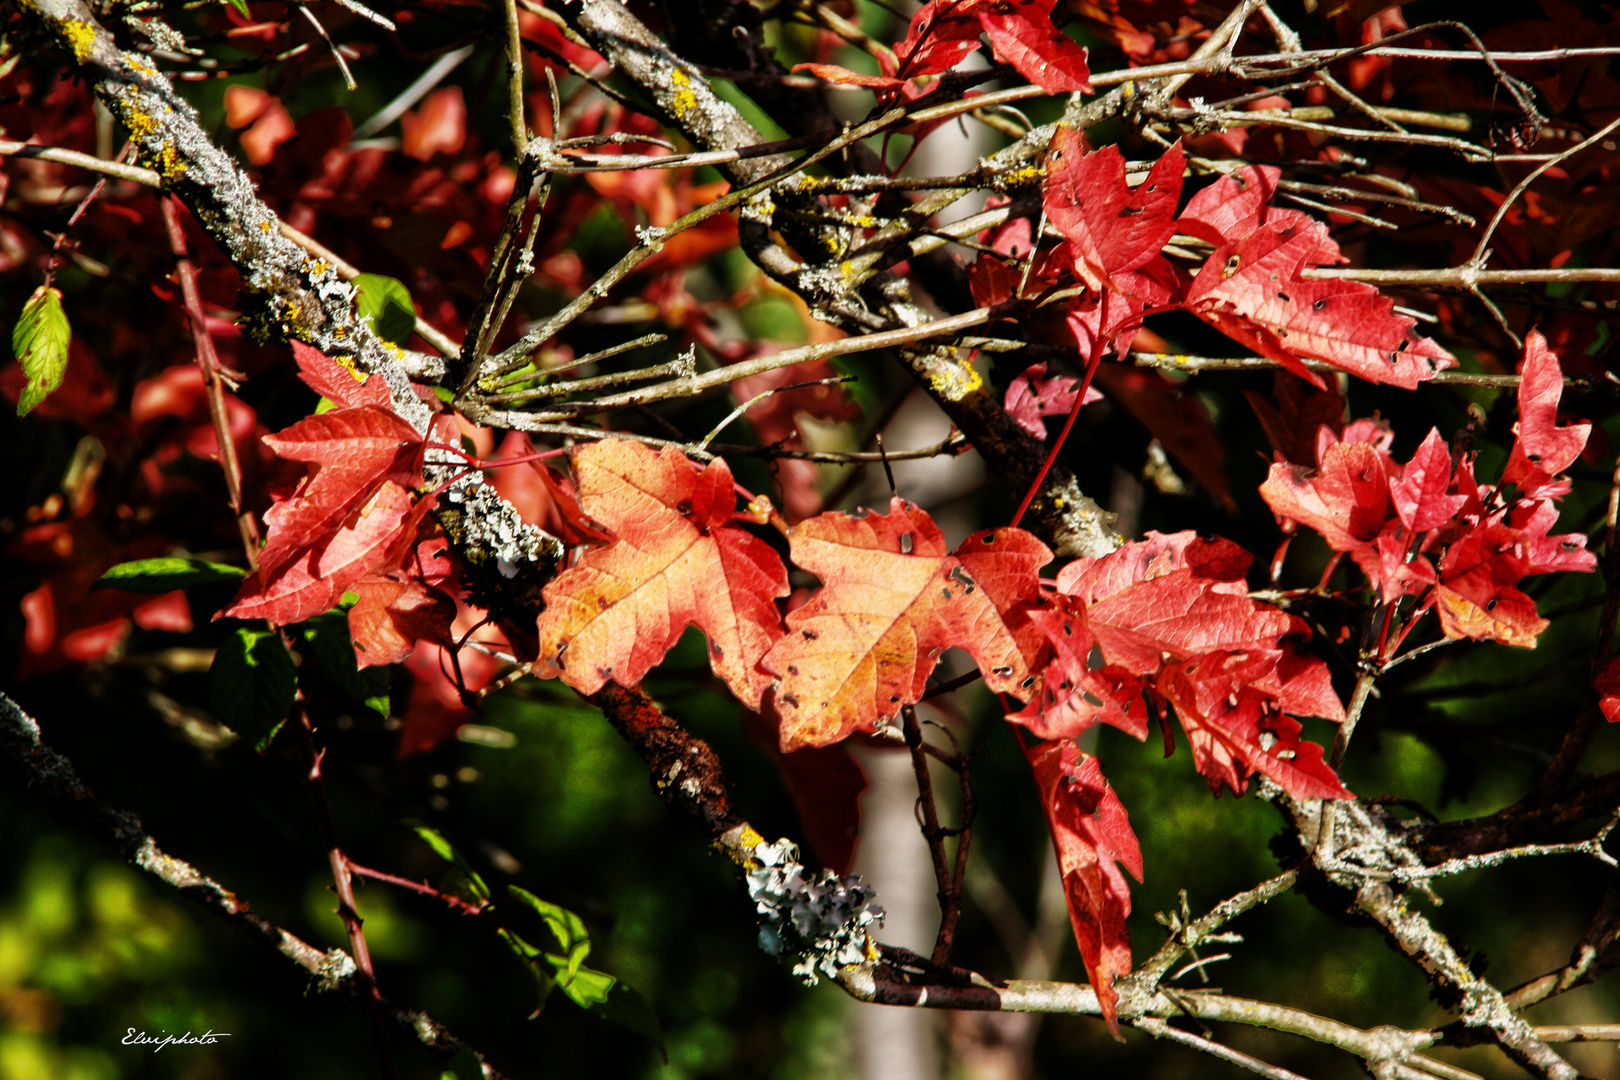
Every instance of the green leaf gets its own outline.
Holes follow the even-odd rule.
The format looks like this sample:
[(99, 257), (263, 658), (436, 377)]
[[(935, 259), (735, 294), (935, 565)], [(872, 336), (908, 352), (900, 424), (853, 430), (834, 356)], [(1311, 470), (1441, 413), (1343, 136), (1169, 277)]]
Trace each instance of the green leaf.
[(456, 1052), (449, 1062), (449, 1068), (441, 1073), (441, 1080), (483, 1080), (484, 1075), (481, 1061), (470, 1049), (462, 1048)]
[(542, 962), (543, 954), (521, 937), (507, 929), (501, 928), (497, 932), (517, 957), (524, 963), (537, 982), (537, 1005), (528, 1018), (535, 1019), (542, 1012), (556, 984), (547, 964)]
[(403, 823), (410, 828), (442, 859), (452, 864), (464, 880), (466, 891), (481, 903), (487, 903), (491, 897), (487, 884), (467, 861), (441, 833), (417, 819), (407, 819)]
[(611, 975), (583, 965), (582, 961), (591, 949), (583, 922), (572, 912), (538, 898), (517, 886), (508, 885), (510, 893), (540, 914), (568, 955), (559, 955), (538, 949), (511, 931), (503, 929), (498, 932), (514, 953), (530, 967), (539, 985), (539, 1005), (533, 1015), (538, 1015), (553, 988), (558, 989), (573, 1002), (603, 1019), (653, 1039), (667, 1063), (668, 1057), (656, 1012), (639, 992)]
[(26, 415), (59, 387), (66, 370), (71, 331), (60, 301), (60, 292), (41, 285), (26, 303), (12, 336), (13, 351), (25, 374), (26, 382), (18, 402), (17, 416)]
[(558, 981), (565, 989), (580, 970), (591, 949), (588, 931), (580, 917), (571, 911), (541, 899), (515, 885), (508, 885), (511, 894), (540, 914), (557, 940), (564, 955), (555, 957), (546, 953), (546, 959), (558, 970)]
[(385, 340), (403, 346), (414, 331), (416, 316), (414, 303), (404, 283), (392, 277), (373, 274), (359, 274), (353, 282), (358, 289), (356, 312), (362, 320), (370, 320), (376, 333)]
[(199, 585), (228, 582), (234, 584), (246, 576), (246, 571), (238, 567), (181, 557), (164, 557), (122, 563), (109, 568), (91, 587), (91, 591), (108, 588), (139, 594), (162, 594)]
[(582, 1008), (591, 1009), (604, 1005), (609, 1001), (610, 992), (618, 981), (613, 977), (587, 967), (581, 967), (568, 978), (558, 977), (558, 985), (562, 992)]
[(256, 751), (263, 752), (284, 723), (294, 703), (297, 684), (296, 670), (292, 659), (275, 632), (242, 626), (234, 632), (217, 651), (210, 673), (210, 695), (213, 707), (220, 720), (240, 736), (252, 742)]
[(225, 0), (236, 12), (246, 19), (251, 19), (251, 15), (246, 0)]
[(340, 611), (332, 611), (307, 619), (302, 626), (302, 634), (314, 657), (322, 669), (347, 696), (368, 706), (385, 718), (390, 714), (390, 674), (386, 666), (358, 669), (348, 627), (347, 615)]

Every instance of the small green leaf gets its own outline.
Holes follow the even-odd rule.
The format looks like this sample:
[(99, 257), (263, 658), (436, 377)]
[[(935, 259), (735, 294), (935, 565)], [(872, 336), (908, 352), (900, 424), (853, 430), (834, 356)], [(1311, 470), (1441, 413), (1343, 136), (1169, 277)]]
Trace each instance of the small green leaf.
[(110, 588), (141, 594), (162, 594), (199, 585), (228, 582), (234, 584), (246, 576), (246, 571), (238, 567), (181, 557), (163, 557), (122, 563), (111, 567), (91, 586), (91, 590)]
[(384, 275), (360, 274), (353, 280), (358, 289), (356, 310), (361, 320), (370, 320), (376, 333), (387, 341), (403, 346), (414, 331), (416, 316), (415, 307), (407, 288), (401, 281)]
[(483, 1080), (484, 1075), (481, 1060), (470, 1049), (462, 1048), (451, 1058), (448, 1069), (441, 1073), (441, 1080)]
[(304, 621), (302, 628), (303, 636), (319, 666), (347, 696), (366, 705), (386, 718), (390, 707), (390, 674), (386, 666), (358, 669), (348, 627), (347, 615), (340, 611), (331, 611)]
[(251, 19), (251, 15), (246, 0), (225, 0), (233, 9), (245, 19)]
[(71, 331), (60, 301), (60, 293), (55, 289), (42, 286), (36, 289), (25, 305), (12, 336), (13, 351), (25, 374), (26, 382), (18, 402), (17, 415), (26, 415), (59, 387), (66, 371)]
[(508, 885), (508, 892), (540, 914), (555, 937), (563, 955), (546, 954), (546, 959), (558, 970), (558, 981), (565, 989), (581, 968), (591, 949), (588, 931), (578, 915), (558, 905), (542, 900), (516, 885)]
[(252, 743), (256, 751), (263, 752), (284, 723), (294, 703), (297, 684), (296, 670), (292, 659), (275, 632), (242, 626), (234, 632), (217, 651), (210, 673), (210, 695), (213, 707), (220, 720), (238, 734)]
[(442, 859), (452, 864), (463, 880), (466, 890), (477, 902), (488, 903), (491, 895), (486, 883), (467, 861), (442, 834), (419, 820), (407, 819), (402, 823), (410, 828)]
[(590, 968), (581, 967), (569, 978), (558, 977), (558, 985), (562, 992), (582, 1008), (591, 1009), (604, 1005), (609, 1001), (610, 992), (617, 982), (613, 977)]

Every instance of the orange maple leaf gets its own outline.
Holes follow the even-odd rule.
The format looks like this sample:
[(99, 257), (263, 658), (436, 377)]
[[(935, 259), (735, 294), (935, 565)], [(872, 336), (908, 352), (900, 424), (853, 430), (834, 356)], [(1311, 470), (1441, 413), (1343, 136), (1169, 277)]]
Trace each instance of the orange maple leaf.
[(586, 445), (572, 453), (582, 510), (617, 537), (611, 545), (589, 551), (544, 589), (546, 609), (538, 618), (540, 657), (581, 693), (596, 693), (609, 678), (623, 686), (635, 686), (664, 656), (688, 626), (695, 624), (708, 636), (712, 668), (742, 702), (756, 709), (771, 680), (758, 661), (782, 635), (780, 615), (773, 600), (790, 591), (781, 558), (762, 540), (736, 525), (736, 492), (729, 467), (718, 458), (701, 470), (674, 447), (656, 453), (640, 443), (615, 440)]
[(895, 497), (889, 514), (860, 517), (828, 512), (795, 527), (790, 534), (793, 562), (821, 577), (825, 588), (788, 618), (788, 634), (766, 656), (762, 665), (782, 678), (775, 699), (783, 751), (837, 742), (858, 729), (872, 731), (894, 717), (903, 706), (918, 702), (941, 653), (948, 647), (961, 647), (974, 657), (992, 690), (1024, 694), (1044, 638), (1027, 616), (1040, 601), (1037, 571), (1053, 558), (1050, 551), (1029, 533), (1012, 528), (974, 534), (950, 555), (938, 527), (923, 510)]

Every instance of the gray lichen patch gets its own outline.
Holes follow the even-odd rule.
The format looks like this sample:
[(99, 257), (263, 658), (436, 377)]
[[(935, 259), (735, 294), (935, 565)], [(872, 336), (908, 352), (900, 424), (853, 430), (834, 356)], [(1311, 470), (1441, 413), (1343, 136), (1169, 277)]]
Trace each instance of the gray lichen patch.
[(867, 930), (884, 922), (884, 910), (873, 902), (877, 894), (856, 875), (840, 876), (827, 870), (815, 875), (798, 861), (798, 847), (785, 839), (774, 843), (760, 842), (752, 852), (759, 865), (746, 873), (747, 889), (760, 917), (759, 944), (771, 956), (797, 957), (792, 970), (806, 985), (815, 985), (822, 975), (836, 980), (843, 970), (873, 960), (873, 947)]

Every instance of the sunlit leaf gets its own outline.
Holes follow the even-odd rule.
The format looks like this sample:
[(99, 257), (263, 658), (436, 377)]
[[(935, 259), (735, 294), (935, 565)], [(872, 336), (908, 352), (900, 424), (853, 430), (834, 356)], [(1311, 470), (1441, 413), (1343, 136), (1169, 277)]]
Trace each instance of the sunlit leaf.
[(12, 336), (13, 352), (22, 367), (26, 380), (17, 407), (17, 415), (24, 416), (58, 388), (66, 371), (71, 331), (61, 304), (61, 295), (57, 290), (42, 286), (36, 289), (25, 305)]
[(399, 280), (383, 275), (363, 273), (354, 278), (353, 284), (357, 287), (356, 312), (362, 320), (369, 320), (377, 334), (385, 340), (402, 346), (407, 343), (414, 330), (416, 315), (415, 307), (407, 287)]
[(122, 563), (111, 567), (92, 585), (90, 589), (117, 589), (121, 591), (149, 595), (161, 594), (206, 584), (239, 582), (247, 573), (241, 568), (192, 558), (164, 557)]

